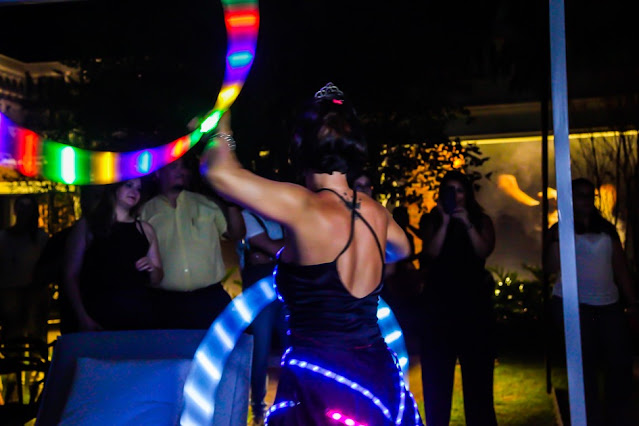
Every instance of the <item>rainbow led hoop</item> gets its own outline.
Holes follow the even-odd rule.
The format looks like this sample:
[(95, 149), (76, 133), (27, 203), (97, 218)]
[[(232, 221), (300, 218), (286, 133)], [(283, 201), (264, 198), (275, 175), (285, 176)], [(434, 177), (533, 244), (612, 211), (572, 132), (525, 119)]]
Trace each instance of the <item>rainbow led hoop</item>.
[[(243, 331), (250, 325), (261, 311), (277, 298), (273, 274), (269, 275), (248, 288), (235, 298), (216, 319), (212, 324), (197, 350), (184, 386), (184, 406), (179, 423), (183, 426), (211, 424), (215, 411), (215, 397), (225, 364)], [(402, 331), (392, 311), (384, 301), (380, 298), (377, 316), (380, 329), (389, 348), (397, 354), (397, 361), (404, 375), (408, 372), (408, 357)], [(407, 381), (403, 386), (408, 386)]]
[(190, 133), (162, 146), (130, 152), (114, 152), (85, 150), (66, 144), (44, 139), (33, 131), (15, 125), (4, 115), (0, 113), (0, 165), (14, 167), (22, 174), (29, 177), (41, 176), (53, 181), (69, 184), (107, 184), (132, 179), (146, 175), (168, 164), (181, 157), (199, 141), (203, 135), (215, 129), (221, 116), (232, 104), (239, 94), (254, 60), (259, 24), (259, 12), (257, 0), (222, 0), (228, 43), (226, 58), (225, 77), (214, 107), (204, 118), (196, 129)]

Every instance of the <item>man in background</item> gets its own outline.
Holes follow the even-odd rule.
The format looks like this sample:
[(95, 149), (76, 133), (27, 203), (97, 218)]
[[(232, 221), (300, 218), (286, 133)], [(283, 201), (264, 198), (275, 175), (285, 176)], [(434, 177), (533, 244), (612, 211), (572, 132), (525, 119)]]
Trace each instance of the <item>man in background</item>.
[(161, 256), (164, 268), (164, 277), (161, 283), (157, 307), (161, 324), (164, 328), (207, 329), (212, 322), (227, 305), (231, 299), (220, 283), (227, 273), (221, 251), (220, 237), (235, 240), (242, 238), (244, 233), (243, 221), (239, 208), (219, 200), (215, 201), (208, 197), (188, 190), (191, 174), (184, 156), (156, 172), (159, 194), (152, 198), (142, 207), (141, 218), (151, 224), (156, 231)]

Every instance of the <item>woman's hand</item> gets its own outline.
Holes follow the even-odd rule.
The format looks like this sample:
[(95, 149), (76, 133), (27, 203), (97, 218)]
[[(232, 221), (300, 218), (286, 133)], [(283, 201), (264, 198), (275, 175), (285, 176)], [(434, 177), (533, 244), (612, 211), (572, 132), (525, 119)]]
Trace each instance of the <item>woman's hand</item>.
[[(226, 111), (221, 117), (215, 130), (204, 136), (205, 140), (205, 148), (200, 158), (200, 173), (205, 179), (208, 178), (208, 172), (210, 168), (219, 166), (219, 163), (224, 163), (226, 158), (230, 155), (228, 152), (235, 149), (235, 144), (232, 138), (233, 132), (231, 128), (231, 118), (230, 111)], [(231, 137), (231, 143), (223, 137), (213, 137), (218, 134), (227, 135)]]
[(145, 271), (152, 272), (155, 268), (155, 266), (151, 260), (148, 256), (145, 256), (136, 261), (135, 266), (138, 271)]
[(222, 133), (227, 134), (232, 136), (233, 132), (231, 126), (231, 115), (230, 110), (227, 110), (222, 116), (219, 121), (216, 129), (215, 133)]
[(443, 206), (439, 201), (436, 205), (436, 207), (441, 215), (442, 219), (442, 225), (446, 227), (449, 223), (451, 218), (451, 215), (447, 214)]
[(452, 212), (451, 216), (456, 219), (460, 221), (468, 228), (472, 225), (471, 224), (468, 214), (468, 211), (463, 207), (458, 207)]

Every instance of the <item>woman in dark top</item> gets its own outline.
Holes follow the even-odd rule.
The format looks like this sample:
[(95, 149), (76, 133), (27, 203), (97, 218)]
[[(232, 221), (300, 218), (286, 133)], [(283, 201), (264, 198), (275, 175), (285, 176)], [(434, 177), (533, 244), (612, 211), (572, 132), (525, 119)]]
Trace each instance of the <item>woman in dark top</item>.
[(155, 234), (151, 225), (138, 219), (137, 212), (140, 201), (141, 179), (134, 179), (111, 186), (104, 191), (102, 198), (88, 218), (83, 218), (75, 225), (68, 242), (65, 270), (65, 284), (71, 306), (76, 314), (81, 332), (103, 329), (127, 329), (154, 328), (154, 313), (152, 307), (153, 295), (149, 288), (161, 282), (163, 271)]
[(277, 288), (289, 311), (290, 346), (283, 357), (276, 399), (267, 416), (268, 425), (299, 425), (366, 424), (371, 425), (422, 424), (396, 359), (384, 342), (377, 324), (377, 306), (385, 262), (398, 260), (409, 255), (409, 245), (404, 233), (385, 208), (366, 195), (354, 191), (348, 186), (346, 172), (363, 164), (366, 151), (357, 117), (339, 89), (330, 83), (319, 91), (303, 114), (293, 140), (292, 163), (305, 175), (306, 187), (261, 178), (242, 168), (232, 152), (233, 143), (228, 114), (222, 118), (214, 146), (205, 155), (208, 167), (206, 176), (217, 191), (235, 202), (285, 226), (285, 245), (280, 253), (276, 270)]
[(495, 237), (492, 221), (483, 211), (475, 199), (471, 182), (463, 173), (452, 171), (447, 173), (441, 182), (437, 206), (428, 214), (423, 216), (420, 226), (423, 242), (421, 262), (425, 269), (425, 283), (423, 296), (423, 330), (421, 356), (422, 376), (426, 422), (430, 426), (449, 425), (455, 366), (458, 358), (462, 369), (465, 416), (468, 425), (490, 426), (496, 424), (493, 402), (493, 373), (494, 361), (493, 338), (493, 320), (491, 300), (492, 282), (485, 270), (485, 260), (494, 249)]

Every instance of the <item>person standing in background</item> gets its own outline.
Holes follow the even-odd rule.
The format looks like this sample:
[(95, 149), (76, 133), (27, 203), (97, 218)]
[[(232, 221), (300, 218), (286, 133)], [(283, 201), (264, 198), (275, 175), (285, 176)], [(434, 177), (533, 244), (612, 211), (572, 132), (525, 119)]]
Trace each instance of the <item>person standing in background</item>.
[[(284, 245), (284, 231), (281, 225), (244, 208), (242, 214), (246, 229), (246, 234), (241, 244), (242, 250), (241, 272), (243, 289), (245, 289), (265, 278), (271, 278), (276, 264), (276, 255)], [(266, 395), (268, 360), (271, 349), (272, 336), (274, 331), (278, 332), (281, 346), (286, 347), (286, 329), (284, 309), (281, 300), (277, 299), (260, 312), (251, 325), (250, 331), (253, 335), (253, 358), (251, 376), (251, 407), (253, 415), (253, 426), (260, 426), (264, 424), (264, 417), (266, 406), (264, 399)]]
[(191, 172), (187, 166), (186, 159), (182, 157), (156, 172), (160, 192), (144, 204), (141, 215), (142, 219), (149, 222), (157, 232), (160, 254), (163, 261), (165, 275), (160, 284), (159, 310), (162, 316), (161, 320), (165, 328), (208, 329), (213, 320), (221, 313), (232, 299), (220, 283), (227, 272), (222, 256), (220, 237), (238, 241), (244, 235), (244, 226), (239, 208), (222, 202), (218, 203), (201, 194), (189, 191)]
[(476, 201), (472, 185), (467, 176), (456, 171), (446, 173), (440, 184), (437, 206), (429, 213), (422, 216), (420, 230), (423, 243), (421, 262), (426, 271), (422, 303), (423, 314), (421, 359), (425, 414), (427, 426), (448, 426), (450, 419), (455, 367), (459, 358), (462, 373), (465, 417), (468, 426), (492, 426), (497, 425), (493, 399), (493, 377), (495, 353), (494, 344), (494, 318), (491, 296), (494, 289), (494, 283), (489, 272), (485, 270), (485, 260), (494, 250), (495, 238), (493, 223)]
[[(614, 225), (603, 218), (595, 205), (595, 185), (587, 179), (579, 178), (572, 182), (575, 237), (575, 247), (580, 318), (583, 371), (588, 426), (610, 425), (615, 426), (632, 424), (630, 412), (632, 390), (633, 364), (628, 321), (624, 314), (624, 304), (630, 315), (636, 319), (639, 306), (620, 239)], [(552, 310), (561, 344), (557, 346), (562, 359), (565, 353), (563, 334), (563, 300), (561, 275), (552, 290)], [(558, 223), (550, 228), (546, 243), (549, 272), (559, 272), (560, 265)], [(604, 400), (600, 402), (599, 379), (600, 370), (604, 376)]]
[[(37, 200), (28, 194), (17, 197), (14, 203), (15, 222), (13, 226), (0, 231), (0, 319), (4, 324), (2, 332), (5, 338), (16, 337), (35, 332), (34, 328), (46, 328), (46, 313), (48, 309), (48, 302), (46, 289), (34, 286), (35, 271), (39, 257), (49, 238), (47, 234), (39, 225), (39, 216)], [(36, 326), (35, 321), (44, 323), (44, 327)]]

